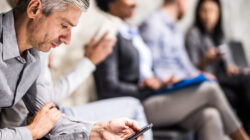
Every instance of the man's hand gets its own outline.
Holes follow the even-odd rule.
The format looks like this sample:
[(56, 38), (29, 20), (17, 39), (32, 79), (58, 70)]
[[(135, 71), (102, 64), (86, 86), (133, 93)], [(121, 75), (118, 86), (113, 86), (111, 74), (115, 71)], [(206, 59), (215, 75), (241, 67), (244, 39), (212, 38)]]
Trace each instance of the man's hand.
[(176, 83), (180, 82), (182, 79), (179, 78), (173, 75), (169, 77), (166, 77), (164, 81), (162, 82), (164, 82), (164, 86), (169, 87), (171, 87)]
[[(141, 130), (140, 129), (136, 123), (137, 122), (127, 119), (117, 119), (106, 122), (103, 122), (97, 123), (94, 125), (90, 134), (90, 140), (124, 140), (131, 136), (137, 132)], [(138, 140), (142, 140), (143, 136), (141, 136), (136, 139)]]
[(111, 39), (107, 37), (108, 35), (108, 33), (105, 33), (98, 42), (97, 40), (96, 42), (96, 37), (93, 37), (89, 44), (88, 43), (85, 47), (85, 56), (88, 58), (96, 65), (102, 62), (106, 57), (112, 53), (114, 45), (116, 42), (116, 38)]
[(36, 113), (36, 114), (32, 122), (32, 123), (25, 127), (29, 129), (32, 135), (33, 139), (39, 139), (43, 137), (53, 128), (56, 123), (63, 115), (55, 106), (53, 103), (49, 103), (45, 105)]
[(144, 81), (140, 83), (140, 88), (146, 88), (146, 87), (154, 90), (158, 90), (162, 88), (164, 84), (159, 79), (155, 77), (150, 77), (152, 78), (148, 78), (144, 80)]

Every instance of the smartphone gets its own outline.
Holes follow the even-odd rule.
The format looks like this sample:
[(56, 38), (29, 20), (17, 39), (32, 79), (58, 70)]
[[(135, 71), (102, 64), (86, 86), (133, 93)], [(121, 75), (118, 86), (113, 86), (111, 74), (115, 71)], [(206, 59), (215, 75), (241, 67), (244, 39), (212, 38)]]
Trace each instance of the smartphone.
[(134, 140), (135, 139), (147, 131), (153, 127), (153, 124), (152, 123), (142, 128), (141, 129), (141, 130), (128, 138), (127, 140)]

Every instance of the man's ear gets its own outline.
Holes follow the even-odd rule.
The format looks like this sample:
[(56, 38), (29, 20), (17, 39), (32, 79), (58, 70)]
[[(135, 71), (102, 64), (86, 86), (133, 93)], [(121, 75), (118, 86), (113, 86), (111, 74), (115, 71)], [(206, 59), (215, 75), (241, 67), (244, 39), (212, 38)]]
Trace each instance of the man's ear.
[(30, 1), (27, 7), (27, 13), (28, 17), (33, 19), (34, 18), (41, 13), (42, 13), (42, 5), (40, 0), (30, 0)]

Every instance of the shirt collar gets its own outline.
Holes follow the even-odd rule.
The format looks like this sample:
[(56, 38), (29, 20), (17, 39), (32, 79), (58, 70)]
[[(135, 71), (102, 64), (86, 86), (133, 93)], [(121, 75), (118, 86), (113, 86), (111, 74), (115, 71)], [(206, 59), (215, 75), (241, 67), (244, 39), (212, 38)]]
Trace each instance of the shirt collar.
[(175, 29), (175, 24), (174, 20), (169, 17), (168, 12), (167, 14), (164, 10), (163, 12), (163, 9), (159, 9), (158, 13), (160, 14), (158, 14), (164, 23), (173, 30)]
[(31, 63), (36, 62), (40, 57), (38, 51), (34, 48), (32, 48), (28, 50), (27, 61)]
[(15, 29), (14, 24), (14, 20), (13, 11), (9, 11), (3, 15), (3, 47), (3, 60), (7, 60), (12, 58), (20, 56), (19, 50), (17, 42)]
[[(3, 56), (3, 60), (6, 60), (18, 57), (21, 58), (18, 46), (15, 29), (14, 22), (14, 20), (13, 11), (10, 11), (5, 14), (4, 13), (3, 20)], [(33, 48), (32, 48), (28, 50), (27, 51), (27, 55), (26, 60), (23, 60), (23, 62), (27, 60), (27, 63), (32, 63), (36, 61), (39, 57), (37, 50)]]
[(138, 35), (138, 29), (136, 28), (134, 28), (128, 24), (124, 22), (119, 26), (119, 30), (118, 28), (120, 35), (121, 33), (121, 36), (127, 39), (131, 40), (136, 36)]

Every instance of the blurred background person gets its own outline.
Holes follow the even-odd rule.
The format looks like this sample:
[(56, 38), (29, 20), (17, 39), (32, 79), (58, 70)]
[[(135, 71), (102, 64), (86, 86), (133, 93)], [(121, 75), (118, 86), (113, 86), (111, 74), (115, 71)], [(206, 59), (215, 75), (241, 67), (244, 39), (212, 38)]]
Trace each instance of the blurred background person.
[[(189, 58), (185, 48), (184, 38), (183, 35), (176, 26), (176, 23), (182, 19), (185, 16), (189, 1), (187, 0), (165, 0), (162, 7), (151, 15), (146, 20), (140, 27), (140, 31), (143, 38), (149, 47), (152, 52), (153, 64), (152, 68), (157, 78), (162, 79), (162, 81), (171, 81), (171, 77), (175, 77), (180, 80), (187, 79), (190, 77), (195, 77), (200, 71), (194, 67)], [(211, 129), (209, 129), (200, 134), (200, 127), (190, 125), (188, 126), (196, 130), (198, 127), (198, 133), (201, 139), (223, 139), (221, 135), (225, 133), (227, 135), (231, 136), (234, 140), (238, 139), (247, 140), (249, 139), (242, 126), (238, 124), (239, 122), (238, 120), (228, 121), (230, 119), (236, 117), (232, 110), (225, 97), (223, 92), (219, 86), (216, 82), (203, 82), (201, 84), (180, 90), (168, 95), (163, 96), (157, 103), (153, 104), (159, 108), (160, 102), (164, 102), (163, 98), (167, 100), (165, 104), (165, 109), (169, 106), (174, 106), (178, 110), (182, 110), (182, 115), (190, 113), (188, 110), (194, 113), (199, 109), (209, 107), (213, 107), (218, 113), (221, 119), (222, 130), (217, 128), (219, 130), (211, 132)], [(144, 103), (146, 114), (151, 113), (156, 111), (149, 112), (151, 111), (146, 109), (150, 104)], [(212, 75), (208, 73), (203, 73), (207, 78), (212, 79)], [(159, 121), (159, 118), (155, 117), (149, 117), (148, 116), (149, 120), (153, 118), (154, 121)], [(191, 124), (196, 124), (197, 119), (193, 119), (193, 123)], [(214, 96), (215, 93), (217, 95), (211, 100), (207, 99)], [(218, 102), (225, 102), (219, 105)], [(207, 95), (207, 97), (203, 98), (201, 97)], [(169, 103), (173, 100), (172, 104)], [(166, 117), (170, 117), (167, 114)], [(190, 116), (186, 117), (190, 119)], [(204, 104), (200, 106), (200, 104)]]
[[(137, 0), (96, 0), (98, 7), (106, 12), (116, 16), (123, 20), (123, 21), (118, 30), (118, 40), (112, 54), (104, 61), (97, 66), (97, 69), (94, 74), (99, 99), (111, 98), (115, 97), (130, 96), (138, 98), (142, 100), (146, 113), (147, 118), (156, 126), (169, 126), (177, 124), (189, 130), (193, 130), (199, 132), (199, 138), (206, 140), (223, 139), (225, 130), (227, 134), (231, 134), (235, 139), (248, 140), (247, 136), (241, 128), (241, 126), (239, 122), (229, 106), (222, 92), (216, 83), (206, 82), (201, 86), (193, 88), (187, 88), (179, 91), (157, 96), (152, 96), (154, 91), (161, 89), (161, 86), (155, 89), (153, 85), (158, 83), (161, 84), (163, 82), (154, 77), (154, 73), (151, 72), (151, 68), (152, 58), (150, 57), (151, 53), (147, 46), (143, 41), (137, 29), (128, 24), (127, 20), (133, 16), (137, 4)], [(183, 12), (184, 9), (178, 9), (177, 2), (167, 8), (173, 9), (172, 14), (179, 15), (178, 11)], [(166, 30), (155, 30), (154, 34), (149, 32), (148, 36), (153, 37), (159, 37), (155, 33), (161, 33)], [(149, 71), (150, 77), (141, 76), (142, 73), (147, 73)], [(178, 1), (179, 5), (185, 4), (185, 1)], [(182, 42), (178, 38), (174, 38), (173, 41)], [(163, 24), (153, 24), (158, 27)], [(160, 19), (148, 19), (154, 21)], [(160, 18), (161, 21), (165, 19), (164, 18)], [(142, 87), (140, 83), (144, 83)]]
[(186, 36), (186, 45), (188, 53), (192, 62), (196, 67), (202, 71), (211, 73), (215, 75), (218, 81), (225, 93), (230, 102), (235, 109), (243, 123), (244, 126), (247, 132), (250, 134), (250, 113), (248, 110), (250, 107), (250, 85), (249, 87), (250, 80), (250, 76), (248, 73), (244, 72), (244, 68), (242, 69), (236, 66), (233, 60), (230, 50), (229, 46), (226, 41), (222, 25), (222, 8), (220, 0), (199, 0), (196, 8), (195, 19), (195, 23), (188, 32)]

